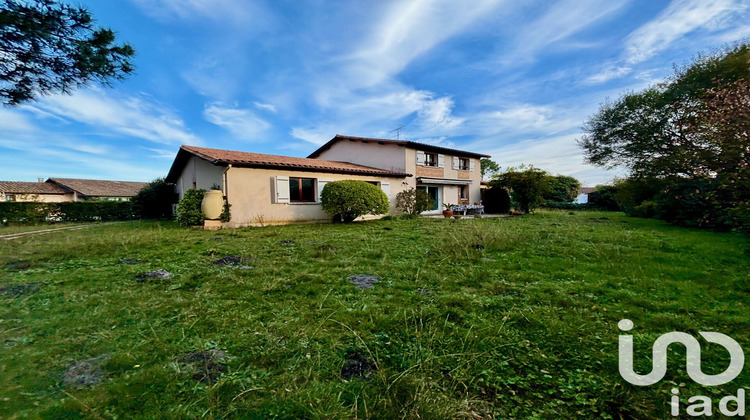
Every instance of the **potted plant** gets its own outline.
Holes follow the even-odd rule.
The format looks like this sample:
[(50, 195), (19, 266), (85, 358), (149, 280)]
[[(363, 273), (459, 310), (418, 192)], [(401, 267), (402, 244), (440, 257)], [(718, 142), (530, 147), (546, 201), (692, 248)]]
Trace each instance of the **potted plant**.
[(453, 212), (450, 204), (443, 203), (444, 211), (443, 209), (442, 213), (445, 218), (449, 218), (453, 216), (454, 213)]

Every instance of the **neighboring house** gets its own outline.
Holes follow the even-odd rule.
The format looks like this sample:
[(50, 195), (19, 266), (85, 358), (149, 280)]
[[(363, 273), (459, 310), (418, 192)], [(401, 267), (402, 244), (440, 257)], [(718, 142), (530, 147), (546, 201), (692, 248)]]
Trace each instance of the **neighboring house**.
[(579, 204), (583, 204), (588, 203), (588, 195), (596, 190), (595, 189), (594, 187), (584, 187), (579, 189), (579, 194), (577, 197), (574, 202)]
[(0, 181), (0, 202), (62, 202), (73, 201), (73, 194), (56, 185), (44, 182), (42, 178), (37, 182)]
[(98, 200), (107, 201), (128, 201), (149, 183), (142, 182), (116, 181), (61, 178), (60, 178), (49, 178), (46, 183), (59, 187), (71, 194), (72, 199), (68, 201)]
[(391, 212), (394, 208), (396, 194), (411, 187), (421, 189), (433, 197), (434, 210), (439, 211), (442, 203), (456, 204), (478, 202), (480, 181), (479, 160), (484, 155), (406, 141), (342, 136), (338, 135), (306, 158), (301, 158), (185, 146), (181, 147), (166, 178), (167, 182), (174, 182), (181, 199), (187, 189), (221, 189), (231, 207), (230, 227), (304, 221), (327, 221), (331, 218), (321, 209), (320, 194), (327, 182), (347, 179), (362, 180), (379, 186), (389, 197)]

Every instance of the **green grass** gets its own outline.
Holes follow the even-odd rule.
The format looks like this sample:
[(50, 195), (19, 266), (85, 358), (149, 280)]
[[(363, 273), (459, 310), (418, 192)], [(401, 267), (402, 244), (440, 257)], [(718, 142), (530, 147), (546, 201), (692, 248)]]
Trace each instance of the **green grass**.
[[(748, 369), (727, 386), (703, 387), (692, 382), (684, 371), (684, 348), (673, 346), (667, 378), (652, 387), (633, 387), (620, 378), (617, 366), (617, 322), (624, 317), (635, 321), (636, 367), (642, 372), (650, 370), (650, 346), (659, 335), (671, 331), (720, 331), (750, 350), (749, 268), (748, 241), (743, 235), (682, 229), (651, 220), (627, 218), (618, 213), (542, 212), (535, 215), (505, 219), (378, 221), (348, 225), (295, 225), (210, 232), (179, 228), (170, 223), (127, 223), (0, 242), (0, 287), (44, 282), (36, 291), (14, 297), (0, 294), (0, 412), (12, 417), (260, 418), (667, 418), (671, 387), (680, 384), (683, 402), (697, 393), (718, 399), (750, 384)], [(217, 348), (227, 352), (227, 372), (214, 384), (197, 382), (181, 359), (190, 352)], [(110, 354), (103, 366), (107, 378), (99, 384), (79, 390), (63, 385), (63, 372), (77, 361)], [(378, 369), (367, 377), (344, 380), (340, 375), (347, 356), (356, 353), (370, 360)], [(728, 355), (719, 347), (703, 343), (703, 371), (709, 373), (722, 372)], [(375, 274), (381, 279), (372, 289), (362, 290), (347, 282), (353, 274)], [(135, 275), (161, 268), (176, 274), (169, 280), (137, 281)], [(214, 266), (211, 262), (228, 255), (240, 256), (250, 269)], [(116, 264), (120, 258), (137, 258), (143, 261), (132, 265)]]
[(89, 223), (53, 223), (40, 225), (24, 226), (6, 226), (0, 225), (0, 236), (20, 233), (37, 231), (42, 230), (51, 229), (74, 226), (85, 225)]

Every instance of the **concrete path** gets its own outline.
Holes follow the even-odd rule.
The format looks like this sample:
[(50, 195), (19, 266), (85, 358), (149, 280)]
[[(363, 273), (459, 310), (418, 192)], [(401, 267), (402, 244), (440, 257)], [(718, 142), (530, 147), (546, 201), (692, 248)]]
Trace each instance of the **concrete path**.
[(60, 231), (71, 230), (79, 230), (94, 227), (100, 226), (104, 226), (123, 222), (108, 222), (106, 223), (100, 223), (84, 225), (79, 225), (48, 229), (25, 232), (17, 233), (16, 234), (0, 235), (0, 239), (5, 240), (10, 240), (28, 236), (43, 234)]

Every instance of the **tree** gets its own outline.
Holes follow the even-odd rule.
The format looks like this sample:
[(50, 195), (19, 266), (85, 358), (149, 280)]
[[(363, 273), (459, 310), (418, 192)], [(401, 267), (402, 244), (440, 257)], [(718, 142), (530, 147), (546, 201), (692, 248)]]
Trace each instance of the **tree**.
[(518, 208), (521, 212), (527, 213), (531, 212), (544, 203), (544, 195), (548, 193), (550, 189), (550, 177), (548, 173), (542, 170), (533, 167), (521, 165), (520, 169), (510, 168), (505, 172), (496, 175), (494, 180), (489, 183), (491, 188), (501, 187), (509, 190), (513, 201), (517, 204)]
[(0, 97), (5, 105), (18, 105), (35, 99), (40, 95), (55, 93), (70, 93), (73, 89), (94, 81), (109, 85), (110, 81), (122, 79), (131, 74), (134, 68), (130, 60), (135, 54), (134, 48), (128, 44), (115, 44), (115, 33), (110, 29), (95, 27), (91, 14), (83, 8), (63, 4), (56, 0), (0, 0)]
[(177, 206), (177, 220), (180, 225), (185, 226), (203, 225), (205, 217), (202, 212), (201, 207), (202, 201), (206, 190), (200, 189), (188, 189), (184, 194), (182, 200), (180, 200)]
[(383, 214), (389, 212), (389, 201), (387, 196), (381, 189), (374, 185), (364, 181), (352, 180), (344, 180), (326, 183), (321, 194), (321, 199), (323, 210), (331, 216), (335, 222), (339, 222), (350, 223), (363, 214)]
[(403, 213), (411, 217), (415, 217), (424, 211), (432, 208), (433, 202), (431, 197), (423, 191), (414, 188), (410, 188), (399, 192), (396, 196), (396, 208)]
[(132, 199), (133, 210), (137, 217), (143, 219), (168, 219), (172, 218), (172, 205), (176, 203), (178, 198), (173, 185), (168, 183), (162, 178), (158, 178), (150, 183), (142, 189)]
[(481, 175), (482, 179), (493, 175), (500, 171), (501, 167), (495, 162), (487, 158), (481, 158), (480, 161)]
[[(710, 99), (720, 91), (731, 89), (738, 82), (750, 80), (750, 45), (741, 45), (724, 54), (707, 57), (699, 57), (693, 64), (676, 72), (670, 80), (639, 93), (630, 93), (613, 102), (603, 104), (598, 113), (588, 119), (584, 127), (585, 134), (579, 141), (588, 163), (606, 167), (625, 166), (636, 176), (644, 178), (659, 177), (687, 178), (713, 176), (723, 163), (717, 156), (723, 155), (726, 149), (735, 147), (736, 141), (724, 142), (712, 141), (706, 130), (706, 120), (703, 114), (711, 108)], [(723, 132), (740, 133), (742, 128), (731, 121), (725, 119)], [(739, 139), (724, 135), (724, 140)]]
[(557, 176), (550, 176), (549, 182), (550, 184), (550, 190), (542, 197), (546, 200), (558, 202), (573, 202), (577, 197), (582, 184), (575, 178), (569, 176), (559, 175)]

